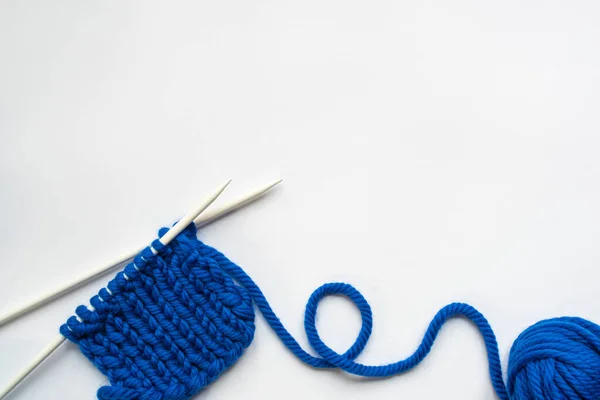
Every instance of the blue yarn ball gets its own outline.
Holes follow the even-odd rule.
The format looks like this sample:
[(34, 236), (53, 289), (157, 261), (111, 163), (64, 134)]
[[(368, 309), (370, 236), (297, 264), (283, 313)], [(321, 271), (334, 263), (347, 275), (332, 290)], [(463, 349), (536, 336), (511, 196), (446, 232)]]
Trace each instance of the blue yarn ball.
[(565, 317), (541, 321), (525, 330), (516, 340), (510, 352), (508, 371), (507, 389), (510, 400), (583, 400), (600, 399), (600, 326), (584, 319), (573, 317)]

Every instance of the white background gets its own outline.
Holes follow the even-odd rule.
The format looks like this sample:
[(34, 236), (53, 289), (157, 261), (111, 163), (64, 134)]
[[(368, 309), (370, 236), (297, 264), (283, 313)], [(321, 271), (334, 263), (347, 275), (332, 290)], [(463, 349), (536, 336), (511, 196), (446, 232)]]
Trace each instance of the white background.
[[(204, 229), (199, 237), (225, 252), (256, 280), (293, 334), (306, 345), (302, 324), (304, 305), (312, 290), (326, 281), (345, 280), (360, 289), (372, 305), (375, 316), (374, 335), (360, 361), (371, 364), (388, 363), (412, 354), (435, 311), (451, 301), (469, 302), (486, 314), (498, 336), (504, 369), (512, 342), (523, 329), (540, 319), (573, 314), (600, 322), (597, 298), (600, 255), (599, 113), (600, 99), (600, 4), (595, 1), (350, 1), (346, 0), (80, 1), (3, 0), (0, 7), (0, 310), (6, 311), (125, 251), (150, 242), (160, 227), (170, 225), (227, 178), (234, 178), (225, 200), (282, 176), (284, 184), (265, 199)], [(488, 377), (483, 341), (470, 324), (460, 319), (447, 324), (427, 361), (406, 376), (367, 382), (344, 374), (312, 370), (289, 354), (258, 314), (256, 340), (236, 366), (197, 397), (204, 399), (496, 399)], [(0, 386), (6, 383), (56, 335), (59, 325), (108, 280), (108, 276), (0, 330)], [(11, 395), (10, 400), (51, 399), (91, 399), (106, 380), (71, 343), (62, 347)], [(326, 300), (319, 312), (319, 327), (326, 342), (339, 351), (347, 350), (360, 326), (358, 313), (343, 299)]]

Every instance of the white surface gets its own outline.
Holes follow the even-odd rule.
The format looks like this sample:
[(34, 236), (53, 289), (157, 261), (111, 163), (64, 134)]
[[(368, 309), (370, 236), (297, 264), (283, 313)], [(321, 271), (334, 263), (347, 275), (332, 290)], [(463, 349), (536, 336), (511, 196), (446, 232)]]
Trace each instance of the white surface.
[[(486, 315), (497, 332), (504, 364), (512, 341), (524, 328), (542, 318), (570, 314), (600, 321), (597, 295), (600, 255), (599, 117), (600, 95), (599, 3), (591, 2), (508, 1), (499, 3), (472, 1), (271, 1), (172, 2), (4, 1), (0, 6), (0, 307), (6, 311), (133, 246), (153, 239), (159, 227), (170, 225), (224, 178), (235, 178), (226, 200), (280, 176), (286, 181), (267, 198), (202, 230), (200, 238), (226, 252), (258, 282), (287, 326), (305, 344), (302, 322), (304, 305), (312, 290), (325, 281), (344, 280), (360, 288), (375, 310), (374, 334), (361, 362), (386, 363), (411, 354), (435, 311), (450, 301), (469, 301)], [(429, 358), (410, 375), (368, 383), (339, 373), (314, 371), (290, 356), (258, 315), (256, 341), (233, 369), (197, 397), (204, 399), (398, 399), (495, 399), (487, 373), (486, 357), (479, 334), (463, 320), (448, 323)], [(0, 330), (0, 385), (7, 382), (53, 339), (60, 324), (104, 283), (108, 277)], [(14, 392), (9, 399), (91, 399), (106, 379), (70, 344), (61, 348)], [(341, 299), (324, 302), (318, 322), (327, 343), (343, 352), (351, 343), (360, 323), (357, 313)]]

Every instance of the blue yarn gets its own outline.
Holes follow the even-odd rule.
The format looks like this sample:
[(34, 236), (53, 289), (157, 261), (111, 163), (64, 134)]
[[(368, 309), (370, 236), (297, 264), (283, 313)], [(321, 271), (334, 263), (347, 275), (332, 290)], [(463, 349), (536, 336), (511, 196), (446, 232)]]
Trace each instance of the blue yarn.
[(511, 399), (558, 399), (577, 400), (600, 399), (600, 326), (578, 317), (564, 317), (541, 321), (525, 330), (514, 343), (510, 353), (508, 371), (508, 392)]
[[(166, 247), (156, 240), (152, 245), (158, 255), (147, 248), (112, 281), (91, 300), (93, 312), (82, 306), (76, 309), (79, 319), (72, 317), (60, 328), (63, 335), (80, 346), (82, 351), (109, 379), (112, 386), (105, 386), (98, 391), (98, 399), (105, 400), (187, 400), (217, 378), (239, 358), (252, 341), (255, 332), (252, 300), (284, 345), (303, 362), (312, 367), (323, 369), (338, 368), (348, 373), (366, 377), (387, 377), (403, 373), (415, 367), (426, 357), (445, 322), (452, 318), (461, 317), (471, 321), (481, 332), (487, 352), (491, 384), (500, 400), (585, 400), (600, 399), (600, 326), (580, 318), (566, 317), (542, 321), (525, 330), (516, 340), (510, 352), (507, 384), (504, 383), (496, 337), (486, 318), (472, 306), (462, 303), (452, 303), (440, 309), (429, 325), (417, 350), (408, 358), (388, 365), (370, 366), (354, 361), (366, 346), (372, 331), (373, 321), (371, 308), (363, 295), (348, 283), (327, 283), (313, 292), (306, 306), (304, 324), (309, 343), (318, 356), (307, 353), (287, 330), (273, 311), (261, 290), (245, 272), (221, 253), (197, 239), (195, 226), (191, 225)], [(339, 354), (327, 346), (320, 338), (316, 326), (317, 307), (322, 298), (334, 295), (346, 296), (355, 304), (361, 314), (362, 326), (355, 342), (345, 353)], [(163, 236), (167, 229), (163, 228), (158, 235)]]
[[(186, 400), (213, 381), (242, 355), (245, 348), (252, 342), (255, 329), (252, 303), (248, 292), (234, 283), (215, 259), (204, 257), (196, 249), (204, 247), (196, 238), (196, 228), (192, 225), (165, 247), (157, 240), (151, 244), (158, 254), (154, 255), (150, 247), (145, 249), (96, 296), (90, 300), (94, 310), (81, 306), (76, 309), (77, 317), (71, 317), (59, 330), (66, 338), (79, 345), (82, 352), (108, 378), (112, 385), (100, 388), (97, 394), (100, 400)], [(161, 229), (159, 236), (164, 235), (168, 229)]]

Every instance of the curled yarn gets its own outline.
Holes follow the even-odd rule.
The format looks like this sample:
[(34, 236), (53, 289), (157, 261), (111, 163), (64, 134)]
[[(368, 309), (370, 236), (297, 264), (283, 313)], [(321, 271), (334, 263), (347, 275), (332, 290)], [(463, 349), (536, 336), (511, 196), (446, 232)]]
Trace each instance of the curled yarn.
[[(490, 380), (499, 400), (600, 400), (600, 326), (583, 319), (572, 317), (558, 318), (540, 322), (525, 330), (518, 338), (511, 349), (508, 368), (508, 386), (504, 382), (496, 337), (486, 318), (472, 306), (462, 303), (452, 303), (439, 310), (426, 330), (421, 343), (413, 354), (406, 359), (385, 365), (365, 365), (354, 361), (366, 346), (373, 327), (372, 311), (367, 301), (357, 289), (347, 283), (327, 283), (315, 290), (309, 298), (305, 311), (304, 325), (309, 343), (318, 356), (313, 356), (305, 351), (286, 329), (274, 312), (260, 289), (242, 269), (231, 263), (222, 263), (230, 275), (248, 290), (257, 307), (285, 346), (302, 361), (312, 367), (325, 369), (338, 368), (351, 374), (367, 377), (387, 377), (397, 375), (416, 367), (429, 354), (435, 340), (446, 321), (453, 318), (462, 317), (472, 322), (479, 330), (483, 338), (488, 358)], [(321, 340), (316, 327), (317, 309), (321, 299), (333, 295), (343, 295), (353, 302), (361, 314), (362, 325), (354, 344), (343, 354), (336, 353)], [(217, 259), (224, 256), (211, 248), (212, 255)]]
[[(348, 373), (366, 377), (386, 377), (400, 374), (417, 366), (428, 354), (445, 322), (452, 318), (462, 317), (471, 321), (482, 334), (488, 358), (491, 383), (500, 400), (585, 400), (600, 399), (600, 326), (580, 318), (559, 318), (540, 322), (525, 330), (514, 343), (510, 353), (507, 384), (504, 383), (496, 337), (489, 323), (481, 313), (466, 303), (452, 303), (439, 310), (430, 323), (418, 348), (406, 359), (385, 365), (365, 365), (354, 361), (366, 346), (373, 328), (373, 315), (369, 304), (358, 290), (346, 283), (327, 283), (315, 290), (309, 299), (305, 310), (304, 325), (309, 343), (318, 356), (309, 355), (286, 329), (255, 282), (239, 267), (217, 250), (197, 240), (195, 226), (191, 225), (166, 247), (155, 241), (152, 245), (157, 255), (147, 248), (91, 301), (94, 310), (81, 306), (77, 309), (77, 317), (72, 317), (61, 328), (61, 334), (79, 345), (82, 351), (108, 378), (111, 384), (100, 389), (97, 396), (101, 400), (187, 400), (217, 378), (238, 359), (253, 340), (254, 330), (253, 302), (285, 346), (304, 363), (314, 368), (327, 369), (338, 368)], [(361, 314), (362, 325), (354, 344), (343, 354), (337, 353), (323, 342), (316, 327), (318, 304), (324, 297), (341, 294), (353, 302)], [(158, 236), (167, 231), (163, 227)]]

